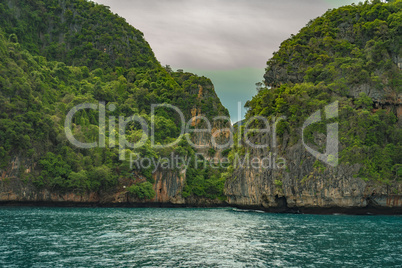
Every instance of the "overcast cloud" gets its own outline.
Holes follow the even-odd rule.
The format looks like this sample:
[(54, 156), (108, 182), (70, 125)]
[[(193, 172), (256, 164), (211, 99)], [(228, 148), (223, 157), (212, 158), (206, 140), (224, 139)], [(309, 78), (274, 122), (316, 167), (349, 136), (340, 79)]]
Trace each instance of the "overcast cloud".
[(291, 33), (295, 33), (311, 19), (323, 14), (331, 5), (330, 1), (316, 0), (284, 0), (280, 1), (260, 0), (140, 0), (97, 0), (97, 2), (110, 6), (112, 11), (127, 19), (129, 23), (144, 33), (146, 39), (151, 45), (159, 61), (163, 64), (169, 64), (176, 68), (209, 69), (228, 69), (248, 67), (264, 68), (267, 60), (278, 47), (283, 40), (289, 37)]
[[(262, 75), (267, 61), (278, 48), (281, 42), (296, 33), (312, 19), (322, 15), (327, 9), (353, 2), (346, 0), (284, 0), (280, 1), (264, 0), (95, 0), (97, 2), (111, 7), (111, 11), (123, 17), (132, 25), (144, 33), (145, 38), (150, 44), (158, 60), (164, 65), (169, 64), (174, 68), (178, 68), (194, 71), (198, 74), (208, 73), (211, 80), (222, 81), (214, 84), (222, 101), (231, 111), (231, 115), (238, 114), (231, 109), (237, 109), (237, 101), (245, 102), (255, 94), (255, 83), (262, 80)], [(242, 68), (253, 69), (260, 79), (251, 81), (255, 76), (245, 77), (241, 89), (226, 85), (222, 79), (218, 79), (211, 71), (224, 71), (227, 78), (229, 70), (234, 70), (234, 75), (238, 76), (238, 70)], [(243, 92), (243, 94), (232, 94), (235, 92)], [(250, 86), (244, 88), (245, 83)]]

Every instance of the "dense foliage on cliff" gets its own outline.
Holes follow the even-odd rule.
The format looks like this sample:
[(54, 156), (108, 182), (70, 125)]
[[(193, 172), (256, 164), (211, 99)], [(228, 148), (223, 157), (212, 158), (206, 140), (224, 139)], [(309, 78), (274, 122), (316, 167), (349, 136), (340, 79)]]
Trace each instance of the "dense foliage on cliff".
[(105, 69), (119, 66), (127, 68), (138, 67), (151, 68), (159, 65), (153, 54), (152, 50), (144, 39), (142, 33), (128, 24), (124, 19), (113, 14), (108, 7), (84, 0), (49, 0), (43, 1), (15, 0), (0, 2), (0, 24), (7, 35), (15, 34), (23, 47), (35, 55), (39, 54), (50, 60), (60, 61), (73, 66), (86, 66), (90, 69), (100, 68)]
[[(209, 117), (216, 115), (228, 115), (227, 111), (221, 104), (209, 79), (186, 73), (176, 73), (162, 67), (139, 31), (127, 24), (125, 20), (111, 13), (107, 7), (83, 0), (47, 1), (12, 0), (0, 3), (0, 169), (9, 172), (14, 161), (22, 161), (17, 176), (24, 177), (27, 183), (32, 182), (35, 186), (64, 191), (102, 191), (118, 186), (122, 178), (131, 178), (136, 185), (130, 188), (130, 192), (140, 198), (150, 198), (154, 196), (145, 180), (154, 183), (152, 173), (156, 168), (154, 164), (139, 170), (131, 169), (128, 162), (119, 160), (119, 116), (129, 117), (138, 114), (151, 126), (151, 104), (167, 103), (179, 107), (188, 121), (191, 116), (191, 111), (196, 109)], [(67, 113), (76, 105), (84, 103), (98, 104), (104, 102), (106, 109), (106, 148), (78, 149), (66, 139), (64, 124)], [(155, 143), (168, 144), (180, 136), (180, 117), (171, 109), (157, 109), (154, 118)], [(99, 140), (99, 110), (86, 109), (77, 112), (73, 118), (72, 132), (77, 140), (88, 143)], [(182, 143), (168, 149), (157, 150), (152, 148), (149, 140), (141, 148), (125, 151), (128, 160), (129, 155), (156, 158), (170, 155), (172, 152), (184, 156), (195, 153)], [(140, 125), (129, 123), (124, 136), (130, 142), (137, 142), (142, 136)], [(110, 116), (114, 116), (116, 126), (109, 128)], [(116, 141), (116, 146), (109, 146), (113, 134)], [(222, 196), (223, 190), (219, 188), (217, 196)]]
[(325, 142), (320, 141), (320, 134), (326, 135), (326, 123), (339, 122), (340, 153), (339, 158), (341, 165), (359, 164), (360, 170), (356, 175), (366, 180), (373, 180), (388, 183), (402, 178), (402, 143), (401, 117), (398, 126), (397, 109), (401, 107), (400, 95), (402, 88), (402, 1), (387, 3), (372, 1), (330, 10), (320, 17), (312, 21), (297, 34), (282, 43), (279, 49), (267, 63), (265, 78), (266, 87), (259, 90), (258, 94), (245, 105), (249, 108), (246, 119), (257, 115), (272, 118), (284, 115), (287, 119), (277, 124), (281, 147), (280, 154), (285, 154), (287, 148), (299, 142), (301, 138), (300, 131), (304, 121), (315, 112), (334, 102), (339, 100), (339, 118), (319, 122), (307, 127), (303, 134), (309, 145), (320, 152), (325, 152)]
[(294, 83), (311, 82), (315, 84), (322, 82), (329, 86), (332, 91), (345, 95), (350, 94), (352, 89), (360, 85), (367, 85), (374, 89), (384, 91), (390, 95), (385, 96), (389, 98), (396, 97), (386, 91), (394, 91), (401, 92), (402, 76), (397, 64), (401, 59), (402, 29), (401, 0), (386, 4), (379, 1), (374, 1), (370, 3), (346, 6), (326, 12), (323, 16), (309, 22), (298, 34), (283, 42), (279, 49), (267, 63), (265, 81), (267, 85), (276, 87), (284, 83)]

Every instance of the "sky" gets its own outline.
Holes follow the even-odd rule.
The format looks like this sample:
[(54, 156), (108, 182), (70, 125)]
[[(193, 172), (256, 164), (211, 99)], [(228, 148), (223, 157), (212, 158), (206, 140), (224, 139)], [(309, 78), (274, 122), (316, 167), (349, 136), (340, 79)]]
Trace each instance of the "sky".
[(284, 0), (280, 1), (266, 0), (95, 0), (95, 2), (109, 6), (111, 11), (126, 19), (133, 26), (144, 33), (144, 37), (151, 47), (162, 66), (169, 65), (174, 69), (180, 69), (210, 78), (222, 103), (229, 110), (232, 122), (236, 122), (244, 117), (245, 109), (238, 110), (240, 101), (241, 107), (257, 93), (255, 83), (262, 81), (266, 62), (279, 47), (282, 41), (295, 34), (311, 20), (325, 13), (328, 9), (350, 4), (358, 1), (346, 0)]

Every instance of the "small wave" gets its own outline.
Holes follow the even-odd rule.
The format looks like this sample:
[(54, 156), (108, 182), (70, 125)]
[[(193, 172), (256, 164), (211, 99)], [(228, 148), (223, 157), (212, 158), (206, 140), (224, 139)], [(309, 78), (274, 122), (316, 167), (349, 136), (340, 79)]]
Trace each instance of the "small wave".
[(60, 253), (52, 251), (47, 251), (49, 252), (39, 252), (38, 255), (42, 257), (43, 256), (49, 256), (56, 255), (60, 255)]
[(232, 210), (236, 212), (247, 212), (260, 213), (264, 213), (266, 212), (261, 210), (245, 209), (233, 208)]

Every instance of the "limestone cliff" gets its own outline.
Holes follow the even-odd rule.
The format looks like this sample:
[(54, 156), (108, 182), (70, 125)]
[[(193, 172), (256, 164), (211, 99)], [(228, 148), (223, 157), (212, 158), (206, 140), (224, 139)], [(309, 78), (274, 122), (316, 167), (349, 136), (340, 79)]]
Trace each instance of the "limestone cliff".
[[(357, 213), (402, 213), (402, 183), (394, 182), (387, 184), (371, 181), (366, 181), (356, 176), (362, 165), (356, 164), (352, 165), (342, 164), (335, 168), (328, 166), (316, 166), (316, 158), (307, 152), (301, 141), (288, 147), (286, 137), (284, 143), (279, 146), (280, 155), (286, 159), (286, 169), (275, 168), (257, 169), (250, 166), (236, 168), (226, 183), (225, 192), (228, 204), (246, 208), (252, 207), (274, 212), (310, 212), (329, 213), (334, 212)], [(261, 150), (249, 150), (250, 157), (264, 158), (272, 152), (266, 149)], [(258, 135), (253, 141), (262, 143), (270, 138)]]
[[(255, 149), (244, 142), (234, 151), (242, 155), (248, 154), (252, 157), (263, 158), (271, 153), (286, 160), (286, 166), (282, 168), (254, 168), (250, 166), (233, 166), (233, 171), (226, 183), (225, 192), (231, 205), (262, 208), (273, 211), (330, 212), (402, 212), (401, 132), (402, 82), (401, 62), (402, 52), (400, 45), (402, 36), (400, 18), (402, 1), (389, 4), (376, 2), (344, 7), (330, 11), (311, 22), (296, 35), (282, 43), (279, 51), (269, 60), (264, 77), (267, 88), (261, 90), (247, 105), (249, 109), (246, 120), (256, 116), (269, 118), (285, 117), (277, 126), (277, 136), (272, 134), (273, 124), (270, 134), (257, 134), (251, 138), (253, 144), (267, 144), (266, 148)], [(329, 146), (327, 140), (331, 132), (327, 124), (336, 124), (336, 136), (339, 143), (336, 147), (337, 157), (326, 154)], [(337, 103), (336, 118), (331, 119), (324, 111), (332, 103)], [(319, 119), (303, 132), (303, 125), (314, 112)], [(337, 164), (320, 160), (306, 149), (307, 146), (327, 160), (332, 157)], [(273, 138), (279, 146), (271, 146)]]
[[(210, 80), (190, 73), (176, 72), (161, 66), (142, 33), (105, 6), (86, 0), (48, 0), (44, 1), (8, 0), (0, 4), (0, 200), (5, 202), (12, 201), (122, 203), (202, 203), (202, 198), (209, 194), (204, 189), (212, 181), (212, 188), (217, 190), (210, 199), (223, 195), (223, 182), (216, 176), (199, 172), (197, 193), (193, 193), (187, 174), (182, 167), (165, 170), (152, 166), (133, 169), (127, 161), (132, 155), (151, 160), (157, 160), (175, 153), (183, 157), (200, 152), (207, 157), (220, 154), (220, 150), (210, 149), (213, 135), (220, 141), (226, 136), (216, 131), (224, 126), (230, 126), (228, 120), (212, 120), (217, 116), (228, 116), (228, 111), (221, 103)], [(198, 145), (205, 144), (205, 149), (195, 150), (185, 142), (158, 150), (151, 144), (169, 144), (182, 134), (182, 127), (195, 115), (200, 117), (190, 124), (190, 129), (204, 128), (203, 116), (212, 123), (208, 132), (190, 134), (192, 141)], [(154, 187), (147, 197), (127, 191), (130, 186), (143, 185)], [(148, 141), (140, 148), (122, 145), (137, 142), (143, 133)], [(153, 104), (171, 105), (169, 109), (160, 108), (152, 113)], [(186, 199), (181, 196), (185, 187)], [(80, 105), (90, 105), (79, 110)]]

